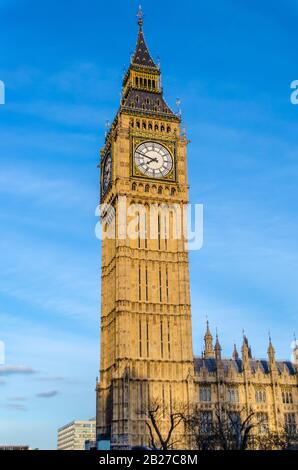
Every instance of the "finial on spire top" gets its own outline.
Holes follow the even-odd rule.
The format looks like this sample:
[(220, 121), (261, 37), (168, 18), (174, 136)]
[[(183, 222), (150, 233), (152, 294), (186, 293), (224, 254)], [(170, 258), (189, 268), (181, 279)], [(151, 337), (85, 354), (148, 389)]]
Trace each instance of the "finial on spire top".
[(142, 8), (142, 7), (143, 6), (139, 5), (138, 13), (137, 14), (138, 20), (138, 24), (140, 28), (141, 29), (142, 29), (143, 23), (143, 18), (144, 14)]

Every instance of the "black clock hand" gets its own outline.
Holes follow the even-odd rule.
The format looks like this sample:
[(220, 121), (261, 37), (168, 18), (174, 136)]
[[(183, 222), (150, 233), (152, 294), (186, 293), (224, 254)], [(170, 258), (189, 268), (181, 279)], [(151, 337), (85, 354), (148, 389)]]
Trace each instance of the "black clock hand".
[(135, 152), (140, 155), (144, 158), (146, 158), (151, 161), (153, 161), (157, 163), (158, 161), (158, 159), (156, 158), (152, 158), (148, 156), (144, 155), (139, 152)]

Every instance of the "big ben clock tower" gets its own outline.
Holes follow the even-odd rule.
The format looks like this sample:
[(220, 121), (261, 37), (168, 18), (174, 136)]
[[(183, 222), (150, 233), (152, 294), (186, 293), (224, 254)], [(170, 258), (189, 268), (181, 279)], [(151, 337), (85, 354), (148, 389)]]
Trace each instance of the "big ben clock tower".
[[(121, 105), (108, 133), (101, 151), (101, 202), (105, 208), (103, 230), (109, 231), (112, 224), (114, 236), (103, 237), (102, 245), (101, 349), (100, 362), (100, 380), (96, 385), (97, 403), (97, 435), (100, 449), (110, 445), (112, 449), (123, 449), (138, 445), (149, 445), (145, 408), (155, 399), (163, 407), (174, 407), (178, 403), (186, 405), (191, 403), (193, 366), (188, 255), (187, 247), (183, 236), (178, 236), (174, 229), (177, 220), (169, 210), (168, 216), (158, 209), (174, 206), (182, 211), (188, 202), (187, 162), (186, 157), (187, 139), (180, 126), (180, 116), (174, 114), (164, 100), (159, 66), (154, 63), (146, 45), (143, 32), (143, 17), (140, 9), (138, 22), (139, 28), (136, 48), (123, 82)], [(129, 219), (123, 217), (123, 212), (129, 212), (131, 205), (139, 206), (138, 221), (135, 232), (136, 236), (123, 235), (123, 223), (129, 224)], [(156, 232), (149, 229), (151, 219), (149, 215), (152, 207), (158, 212)]]

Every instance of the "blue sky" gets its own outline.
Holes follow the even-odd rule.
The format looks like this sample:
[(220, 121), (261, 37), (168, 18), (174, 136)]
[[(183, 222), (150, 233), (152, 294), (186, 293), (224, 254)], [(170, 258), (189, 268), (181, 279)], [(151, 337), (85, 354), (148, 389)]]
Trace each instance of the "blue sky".
[[(57, 427), (75, 418), (89, 418), (95, 414), (95, 380), (99, 366), (100, 245), (94, 234), (96, 220), (94, 213), (98, 197), (99, 174), (96, 167), (106, 120), (112, 120), (118, 106), (123, 71), (135, 46), (137, 32), (136, 17), (138, 2), (59, 1), (0, 0), (0, 78), (6, 84), (6, 104), (0, 107), (0, 223), (1, 227), (0, 338), (6, 344), (6, 365), (0, 368), (0, 443), (27, 443), (34, 447), (55, 448)], [(290, 83), (297, 78), (298, 3), (294, 0), (264, 2), (239, 0), (189, 1), (163, 1), (159, 3), (143, 0), (145, 36), (153, 57), (160, 57), (166, 99), (173, 108), (179, 95), (189, 139), (189, 173), (192, 203), (204, 203), (204, 248), (190, 254), (194, 351), (200, 354), (206, 314), (214, 330), (217, 325), (225, 355), (230, 355), (234, 340), (239, 345), (244, 327), (255, 356), (266, 356), (269, 328), (278, 357), (289, 359), (293, 332), (297, 327), (298, 293), (297, 215), (298, 177), (297, 131), (298, 107), (290, 103)]]

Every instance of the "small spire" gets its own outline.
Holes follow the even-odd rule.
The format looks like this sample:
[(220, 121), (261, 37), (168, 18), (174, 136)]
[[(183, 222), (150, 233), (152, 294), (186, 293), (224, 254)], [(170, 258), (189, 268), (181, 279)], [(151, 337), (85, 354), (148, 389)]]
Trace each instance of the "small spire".
[(269, 340), (268, 352), (268, 356), (272, 358), (274, 358), (275, 352), (274, 348), (272, 344), (270, 331), (268, 332)]
[(217, 359), (221, 359), (221, 351), (222, 349), (220, 344), (219, 341), (217, 329), (216, 330), (216, 340), (214, 349), (215, 355), (215, 356)]
[(139, 5), (137, 16), (138, 18), (138, 22), (139, 28), (141, 31), (143, 24), (143, 20), (144, 14), (142, 8), (142, 7), (143, 6)]
[(204, 357), (206, 358), (210, 357), (214, 357), (213, 344), (213, 339), (209, 326), (209, 322), (207, 318), (206, 320), (206, 332), (204, 336), (205, 347), (204, 352)]
[(234, 360), (238, 360), (239, 356), (237, 349), (237, 347), (235, 343), (234, 342), (234, 347), (232, 356)]

